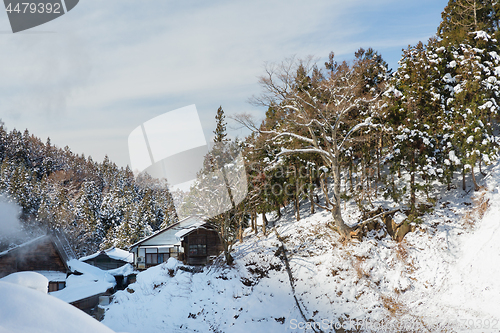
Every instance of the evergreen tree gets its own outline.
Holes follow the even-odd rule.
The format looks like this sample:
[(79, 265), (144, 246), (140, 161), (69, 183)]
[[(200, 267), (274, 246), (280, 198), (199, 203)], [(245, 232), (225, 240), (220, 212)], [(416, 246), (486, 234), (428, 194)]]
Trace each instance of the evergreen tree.
[(447, 44), (459, 45), (464, 42), (471, 45), (475, 45), (476, 41), (472, 33), (476, 31), (483, 31), (495, 36), (498, 32), (498, 3), (491, 0), (449, 0), (448, 4), (445, 8), (442, 14), (442, 21), (438, 29), (438, 36)]
[(223, 143), (228, 141), (226, 129), (227, 124), (225, 120), (225, 115), (223, 110), (221, 106), (220, 106), (217, 111), (216, 118), (215, 116), (216, 122), (216, 128), (214, 132), (213, 132), (215, 136), (213, 141), (215, 142), (213, 143)]
[[(451, 129), (453, 133), (452, 144), (456, 151), (462, 167), (463, 173), (470, 172), (475, 190), (479, 189), (474, 172), (474, 168), (478, 162), (487, 164), (498, 157), (498, 143), (494, 134), (494, 121), (498, 114), (500, 95), (500, 74), (497, 70), (500, 60), (500, 56), (493, 50), (496, 46), (496, 42), (492, 40), (490, 36), (478, 32), (475, 39), (481, 39), (484, 48), (479, 48), (464, 44), (451, 48), (453, 59), (451, 63), (453, 70), (450, 76), (453, 87), (452, 98), (448, 104)], [(465, 191), (465, 176), (462, 183)]]
[(436, 66), (432, 65), (429, 50), (421, 42), (414, 47), (409, 47), (404, 53), (400, 63), (400, 67), (394, 76), (393, 83), (395, 87), (389, 120), (393, 127), (393, 153), (392, 166), (393, 170), (403, 169), (410, 174), (410, 207), (413, 212), (416, 208), (416, 194), (418, 190), (428, 191), (428, 187), (422, 185), (417, 176), (428, 181), (441, 175), (442, 169), (438, 168), (436, 155), (438, 143), (434, 131), (440, 119), (440, 96), (434, 85), (437, 77), (435, 73)]

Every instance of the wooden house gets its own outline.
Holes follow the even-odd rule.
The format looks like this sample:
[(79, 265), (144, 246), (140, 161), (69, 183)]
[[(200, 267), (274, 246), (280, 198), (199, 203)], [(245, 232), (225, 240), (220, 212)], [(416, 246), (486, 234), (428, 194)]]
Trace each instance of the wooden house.
[[(30, 241), (8, 250), (0, 253), (0, 277), (22, 271), (34, 271), (43, 275), (49, 280), (48, 292), (53, 296), (62, 300), (90, 314), (96, 309), (100, 296), (113, 294), (116, 281), (110, 271), (105, 271), (76, 259), (74, 254), (67, 240), (62, 233), (52, 231), (46, 235), (38, 237)], [(112, 255), (118, 251), (108, 251)], [(128, 264), (122, 263), (121, 266)]]
[(103, 270), (110, 270), (118, 268), (128, 263), (133, 264), (133, 254), (127, 251), (113, 247), (106, 250), (101, 251), (85, 257), (80, 258), (79, 260), (91, 265), (99, 268)]
[(132, 245), (130, 250), (134, 255), (134, 264), (137, 269), (145, 269), (167, 261), (171, 257), (178, 259), (189, 265), (200, 265), (207, 264), (211, 258), (219, 255), (222, 249), (217, 232), (204, 220), (197, 216), (191, 216), (169, 226), (146, 238)]
[(69, 260), (74, 259), (75, 255), (63, 234), (53, 231), (46, 235), (38, 237), (30, 241), (8, 250), (0, 253), (0, 278), (15, 272), (26, 271), (34, 271), (46, 276), (49, 280), (49, 292), (56, 291), (64, 288), (67, 275), (70, 271), (68, 264)]

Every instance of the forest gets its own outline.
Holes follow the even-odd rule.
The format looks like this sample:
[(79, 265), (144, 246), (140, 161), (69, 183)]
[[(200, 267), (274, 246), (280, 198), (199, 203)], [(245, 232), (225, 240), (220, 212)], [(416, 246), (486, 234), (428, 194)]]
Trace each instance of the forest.
[(0, 129), (0, 190), (10, 200), (21, 206), (20, 217), (23, 231), (15, 237), (0, 236), (0, 244), (4, 249), (52, 229), (57, 229), (65, 232), (74, 248), (76, 255), (81, 256), (114, 246), (125, 248), (142, 238), (177, 220), (173, 200), (164, 181), (154, 179), (145, 174), (135, 177), (129, 168), (119, 168), (106, 157), (102, 163), (94, 162), (91, 157), (80, 156), (71, 152), (68, 146), (62, 149), (52, 145), (49, 138), (45, 144), (26, 130), (22, 133), (16, 130), (8, 131), (2, 123)]

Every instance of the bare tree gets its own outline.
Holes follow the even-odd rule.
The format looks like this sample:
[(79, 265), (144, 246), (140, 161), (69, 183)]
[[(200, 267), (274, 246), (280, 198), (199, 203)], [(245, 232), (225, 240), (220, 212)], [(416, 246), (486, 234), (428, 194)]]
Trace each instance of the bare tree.
[[(265, 123), (257, 127), (249, 115), (244, 114), (233, 118), (243, 125), (265, 136), (267, 139), (281, 144), (281, 151), (275, 155), (275, 159), (271, 164), (278, 162), (284, 155), (295, 154), (318, 154), (323, 162), (321, 181), (321, 186), (326, 199), (325, 205), (315, 204), (331, 212), (333, 219), (333, 228), (346, 238), (350, 238), (352, 229), (346, 225), (342, 217), (340, 193), (341, 193), (341, 159), (352, 139), (352, 134), (362, 129), (379, 127), (374, 121), (380, 94), (374, 89), (366, 89), (365, 76), (367, 66), (374, 65), (370, 60), (358, 58), (350, 65), (345, 62), (337, 65), (332, 54), (326, 64), (326, 71), (320, 71), (311, 58), (300, 60), (294, 58), (288, 59), (278, 64), (266, 64), (266, 74), (258, 79), (263, 91), (262, 95), (252, 98), (251, 103), (266, 107), (274, 111), (276, 123), (272, 125)], [(333, 178), (333, 191), (328, 191), (327, 182), (328, 177)]]

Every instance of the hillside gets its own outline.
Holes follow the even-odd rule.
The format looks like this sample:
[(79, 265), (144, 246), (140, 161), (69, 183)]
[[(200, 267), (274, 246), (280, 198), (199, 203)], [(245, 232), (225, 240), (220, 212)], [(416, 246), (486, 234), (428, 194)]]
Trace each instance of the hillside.
[[(66, 233), (75, 252), (81, 257), (113, 246), (126, 247), (148, 234), (177, 220), (172, 197), (165, 182), (152, 178), (146, 174), (141, 174), (135, 177), (129, 167), (120, 168), (107, 157), (101, 162), (94, 161), (91, 157), (75, 154), (67, 146), (63, 149), (51, 144), (50, 137), (45, 143), (27, 131), (21, 132), (15, 129), (8, 131), (0, 120), (0, 208), (0, 213), (5, 216), (14, 208), (19, 216), (20, 224), (16, 218), (0, 224), (0, 251), (6, 250), (44, 233), (49, 229), (57, 229)], [(20, 207), (15, 207), (7, 203), (15, 203)]]
[[(284, 240), (292, 272), (296, 296), (306, 319), (316, 323), (315, 331), (329, 332), (342, 325), (350, 331), (357, 325), (361, 332), (396, 331), (467, 332), (498, 332), (500, 286), (496, 277), (500, 274), (500, 233), (498, 229), (498, 218), (500, 214), (500, 163), (489, 168), (489, 174), (482, 181), (486, 186), (480, 193), (443, 190), (433, 212), (423, 216), (415, 232), (409, 233), (401, 243), (394, 241), (383, 228), (373, 231), (361, 242), (341, 243), (337, 233), (326, 227), (330, 217), (329, 212), (320, 212), (308, 216), (308, 206), (302, 206), (302, 219), (296, 223), (292, 207), (288, 207), (285, 214), (276, 224), (276, 229)], [(234, 252), (235, 264), (232, 268), (214, 264), (200, 273), (192, 273), (179, 269), (179, 263), (173, 260), (139, 274), (136, 283), (115, 295), (114, 301), (107, 309), (103, 323), (117, 331), (140, 332), (292, 332), (313, 331), (311, 322), (306, 323), (295, 302), (282, 254), (278, 250), (281, 245), (275, 233), (253, 235), (247, 228), (243, 242), (237, 245)], [(357, 211), (355, 205), (347, 206), (346, 221), (354, 223)]]

